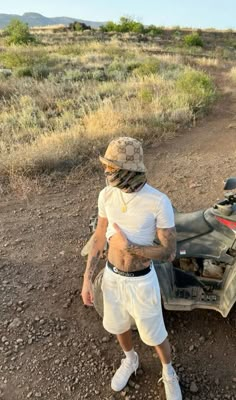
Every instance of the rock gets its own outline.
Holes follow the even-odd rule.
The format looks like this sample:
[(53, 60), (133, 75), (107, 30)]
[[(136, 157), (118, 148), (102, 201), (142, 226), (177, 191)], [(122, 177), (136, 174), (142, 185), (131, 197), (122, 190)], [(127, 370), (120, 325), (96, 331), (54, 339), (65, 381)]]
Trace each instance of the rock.
[(190, 387), (190, 392), (193, 393), (197, 393), (199, 390), (195, 382), (191, 382)]
[(135, 386), (135, 382), (131, 379), (130, 378), (128, 383), (130, 387), (134, 388)]
[(110, 338), (108, 336), (104, 336), (101, 340), (102, 344), (103, 343), (109, 342)]
[(12, 70), (10, 69), (4, 68), (0, 68), (0, 74), (6, 77), (7, 77), (11, 75), (12, 75)]
[(14, 318), (12, 322), (10, 323), (8, 327), (10, 330), (13, 329), (20, 327), (22, 325), (22, 321), (18, 318)]
[(193, 183), (189, 185), (189, 188), (192, 189), (196, 188), (201, 187), (201, 184), (197, 183)]

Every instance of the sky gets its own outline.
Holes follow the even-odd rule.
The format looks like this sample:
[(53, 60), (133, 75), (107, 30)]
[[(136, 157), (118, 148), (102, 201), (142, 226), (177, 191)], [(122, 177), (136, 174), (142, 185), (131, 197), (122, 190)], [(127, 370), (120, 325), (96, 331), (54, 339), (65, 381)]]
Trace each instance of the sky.
[(58, 0), (54, 1), (44, 0), (37, 1), (27, 0), (10, 0), (6, 1), (0, 0), (0, 13), (13, 14), (17, 14), (21, 15), (26, 12), (36, 12), (48, 17), (53, 17), (64, 16), (86, 20), (95, 21), (106, 21), (111, 20), (117, 22), (121, 16), (128, 16), (141, 22), (146, 25), (153, 24), (160, 26), (174, 26), (200, 28), (236, 29), (236, 0)]

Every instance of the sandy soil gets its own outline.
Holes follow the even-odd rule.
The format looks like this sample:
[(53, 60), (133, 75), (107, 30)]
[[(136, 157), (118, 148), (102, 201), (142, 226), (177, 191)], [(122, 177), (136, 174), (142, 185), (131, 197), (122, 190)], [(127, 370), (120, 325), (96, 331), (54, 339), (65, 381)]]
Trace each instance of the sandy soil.
[[(1, 303), (0, 334), (0, 398), (6, 400), (43, 399), (47, 400), (112, 399), (161, 399), (161, 389), (157, 383), (160, 373), (160, 364), (152, 349), (141, 343), (135, 331), (134, 338), (135, 347), (140, 354), (141, 368), (126, 390), (118, 394), (112, 393), (109, 383), (112, 374), (119, 363), (122, 355), (115, 338), (104, 331), (100, 318), (93, 309), (84, 307), (81, 302), (80, 293), (85, 260), (80, 256), (80, 251), (89, 236), (88, 220), (95, 207), (98, 193), (105, 183), (102, 173), (94, 171), (93, 177), (74, 173), (66, 182), (60, 180), (47, 188), (43, 186), (41, 194), (22, 200), (12, 195), (2, 196), (0, 203), (1, 224), (0, 229), (0, 299)], [(223, 94), (208, 116), (198, 122), (197, 126), (162, 144), (153, 141), (145, 149), (145, 159), (150, 183), (168, 194), (174, 204), (179, 210), (190, 211), (208, 207), (223, 196), (223, 178), (236, 175), (236, 89), (231, 88), (224, 69), (215, 73), (219, 87)], [(184, 400), (236, 399), (236, 307), (225, 320), (217, 312), (198, 310), (187, 312), (165, 312), (165, 319), (172, 347), (174, 362), (182, 383)]]

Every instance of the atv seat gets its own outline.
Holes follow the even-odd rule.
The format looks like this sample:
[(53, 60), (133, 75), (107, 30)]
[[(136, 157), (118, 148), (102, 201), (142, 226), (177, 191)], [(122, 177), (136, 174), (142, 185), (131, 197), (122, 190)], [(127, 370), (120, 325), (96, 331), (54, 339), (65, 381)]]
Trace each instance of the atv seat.
[(202, 210), (190, 213), (181, 213), (174, 209), (175, 213), (175, 220), (177, 235), (177, 242), (181, 241), (194, 237), (204, 234), (212, 230), (211, 228), (206, 221), (204, 217), (204, 211)]

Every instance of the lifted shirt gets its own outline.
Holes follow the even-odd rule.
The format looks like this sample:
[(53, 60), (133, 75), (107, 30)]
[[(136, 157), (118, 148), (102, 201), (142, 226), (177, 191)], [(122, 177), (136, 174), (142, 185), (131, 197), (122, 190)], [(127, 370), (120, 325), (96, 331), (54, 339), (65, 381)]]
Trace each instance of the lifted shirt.
[[(153, 245), (153, 241), (156, 236), (156, 228), (170, 228), (175, 226), (173, 209), (169, 198), (163, 193), (146, 183), (140, 191), (131, 193), (126, 193), (117, 188), (109, 186), (105, 187), (99, 194), (98, 203), (99, 216), (108, 219), (108, 225), (106, 235), (107, 240), (116, 232), (113, 226), (113, 223), (117, 223), (130, 241), (139, 245)], [(126, 211), (121, 211), (126, 208)]]

